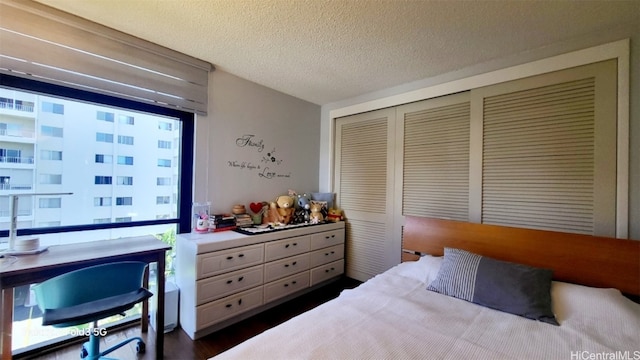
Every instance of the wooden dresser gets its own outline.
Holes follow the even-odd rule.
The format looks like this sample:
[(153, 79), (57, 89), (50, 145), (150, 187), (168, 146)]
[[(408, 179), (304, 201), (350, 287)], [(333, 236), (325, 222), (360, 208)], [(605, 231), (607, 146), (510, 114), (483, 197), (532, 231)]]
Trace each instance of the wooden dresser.
[(344, 222), (338, 222), (300, 227), (252, 235), (246, 235), (231, 231), (202, 234), (194, 233), (177, 235), (176, 282), (180, 290), (180, 325), (192, 339), (196, 339), (291, 299), (338, 278), (344, 271), (344, 243), (345, 235)]

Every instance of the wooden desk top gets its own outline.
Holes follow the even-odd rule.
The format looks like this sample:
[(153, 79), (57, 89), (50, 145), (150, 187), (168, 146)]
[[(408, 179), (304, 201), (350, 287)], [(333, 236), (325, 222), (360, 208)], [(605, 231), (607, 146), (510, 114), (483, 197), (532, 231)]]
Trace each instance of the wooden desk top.
[[(76, 264), (78, 268), (87, 266), (94, 262), (102, 263), (106, 257), (114, 260), (127, 260), (130, 256), (140, 260), (147, 253), (151, 262), (159, 253), (170, 249), (170, 246), (150, 235), (145, 236), (126, 238), (50, 246), (47, 251), (34, 255), (24, 255), (6, 258), (0, 264), (0, 284), (2, 288), (6, 286), (16, 286), (21, 284), (25, 281), (34, 281), (34, 271), (41, 273), (46, 273), (45, 277), (55, 276), (56, 269), (63, 267), (65, 272), (71, 270)], [(21, 279), (28, 275), (29, 279)]]

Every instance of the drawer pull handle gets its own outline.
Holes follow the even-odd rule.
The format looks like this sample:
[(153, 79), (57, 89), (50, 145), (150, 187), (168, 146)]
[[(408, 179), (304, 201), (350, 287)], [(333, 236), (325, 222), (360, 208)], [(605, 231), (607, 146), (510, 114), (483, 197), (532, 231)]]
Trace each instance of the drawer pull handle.
[(238, 279), (239, 283), (241, 281), (243, 281), (244, 277), (242, 276), (239, 278)]
[(286, 283), (285, 282), (284, 287), (288, 287), (289, 285), (290, 284)]
[(297, 246), (297, 243), (293, 243), (293, 246)]
[(295, 261), (291, 264), (295, 266), (297, 263), (297, 261)]
[(244, 253), (243, 255), (242, 253), (237, 256), (241, 258), (244, 257)]
[(289, 248), (290, 244), (286, 244), (285, 247), (285, 248)]
[(232, 280), (226, 280), (228, 281), (225, 283), (230, 284), (234, 281)]
[(325, 272), (328, 273), (331, 271), (334, 271), (336, 269), (332, 267), (331, 269), (326, 269)]
[(297, 282), (298, 281), (292, 281), (292, 283), (294, 286)]
[(285, 268), (289, 267), (289, 264), (285, 264), (284, 266)]
[(229, 256), (228, 255), (227, 260), (232, 260), (233, 258), (233, 256)]
[(241, 305), (242, 303), (242, 299), (239, 299), (238, 301), (238, 305)]
[(226, 304), (226, 308), (231, 308), (232, 306), (232, 304)]

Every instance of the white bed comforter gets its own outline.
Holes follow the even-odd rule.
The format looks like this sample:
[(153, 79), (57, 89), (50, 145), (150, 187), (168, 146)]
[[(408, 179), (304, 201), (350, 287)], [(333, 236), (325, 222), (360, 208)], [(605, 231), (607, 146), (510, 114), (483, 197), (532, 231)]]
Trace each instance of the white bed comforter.
[(219, 355), (215, 359), (540, 359), (584, 360), (589, 359), (640, 359), (640, 306), (624, 297), (616, 289), (600, 289), (555, 282), (551, 288), (554, 311), (561, 326), (554, 326), (494, 310), (426, 290), (427, 283), (434, 274), (417, 263), (403, 263), (351, 290), (346, 290), (337, 298), (265, 332)]

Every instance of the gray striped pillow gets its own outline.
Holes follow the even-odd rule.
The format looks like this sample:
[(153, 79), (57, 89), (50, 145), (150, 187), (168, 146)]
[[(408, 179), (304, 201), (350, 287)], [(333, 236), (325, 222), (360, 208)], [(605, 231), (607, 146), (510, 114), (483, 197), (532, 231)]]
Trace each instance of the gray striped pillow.
[(426, 289), (475, 303), (487, 307), (555, 325), (559, 325), (552, 311), (551, 294), (552, 270), (536, 268), (520, 264), (502, 261), (478, 255), (461, 249), (445, 248), (443, 262), (436, 278)]

